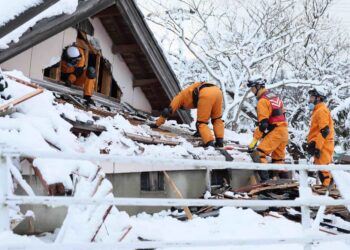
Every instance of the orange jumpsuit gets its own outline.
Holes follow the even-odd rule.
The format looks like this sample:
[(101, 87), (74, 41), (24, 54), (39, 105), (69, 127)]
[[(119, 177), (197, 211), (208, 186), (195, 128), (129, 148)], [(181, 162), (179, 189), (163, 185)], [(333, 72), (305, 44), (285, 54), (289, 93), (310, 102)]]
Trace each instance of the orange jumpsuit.
[[(312, 113), (310, 129), (307, 139), (308, 143), (314, 140), (316, 144), (315, 148), (320, 150), (320, 158), (314, 157), (314, 163), (317, 165), (326, 165), (332, 162), (334, 147), (334, 127), (332, 118), (329, 110), (324, 102), (319, 102), (315, 107)], [(322, 184), (325, 186), (329, 186), (331, 179), (330, 171), (320, 171), (323, 176), (324, 180)], [(321, 130), (328, 126), (329, 128), (329, 134), (324, 138), (321, 132)]]
[[(282, 121), (276, 122), (269, 123), (277, 126), (270, 132), (264, 136), (264, 134), (259, 127), (256, 128), (253, 136), (257, 140), (262, 139), (257, 148), (259, 152), (260, 156), (260, 163), (267, 163), (266, 156), (271, 154), (273, 164), (274, 163), (284, 163), (286, 145), (288, 144), (288, 125), (286, 121)], [(265, 94), (266, 90), (263, 90), (259, 95), (259, 100), (257, 106), (257, 111), (258, 121), (260, 122), (265, 119), (269, 119), (272, 115), (272, 105), (270, 101), (266, 99), (261, 97)]]
[[(209, 142), (214, 140), (213, 136), (208, 126), (209, 119), (211, 118), (212, 124), (213, 122), (214, 132), (216, 139), (224, 138), (224, 124), (221, 118), (222, 116), (222, 107), (223, 99), (221, 90), (216, 85), (202, 88), (199, 92), (199, 95), (197, 107), (197, 127), (203, 141), (205, 145)], [(193, 91), (198, 88), (204, 83), (200, 82), (196, 82), (183, 90), (174, 98), (170, 104), (173, 114), (180, 108), (191, 109), (195, 108), (193, 100)], [(165, 123), (166, 117), (160, 116), (156, 122), (156, 125), (159, 126)]]
[[(75, 66), (68, 66), (66, 61), (62, 60), (61, 63), (61, 79), (64, 80), (69, 80), (71, 84), (73, 84), (84, 88), (84, 96), (90, 96), (90, 98), (93, 94), (96, 82), (96, 78), (94, 78), (90, 79), (87, 75), (87, 71), (85, 63), (86, 63), (85, 54), (84, 50), (82, 48), (78, 47), (81, 57), (81, 58)], [(67, 79), (62, 79), (65, 78)]]

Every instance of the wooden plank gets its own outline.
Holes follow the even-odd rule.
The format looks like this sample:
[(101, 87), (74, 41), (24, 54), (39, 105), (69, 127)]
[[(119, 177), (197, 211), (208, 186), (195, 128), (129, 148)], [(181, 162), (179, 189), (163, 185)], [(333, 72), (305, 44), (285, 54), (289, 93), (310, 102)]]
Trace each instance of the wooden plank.
[[(180, 191), (177, 187), (175, 183), (170, 177), (167, 173), (166, 171), (163, 171), (164, 176), (165, 176), (168, 183), (175, 193), (176, 197), (180, 199), (183, 199), (183, 196)], [(183, 208), (188, 219), (191, 220), (192, 220), (193, 217), (191, 212), (188, 206), (184, 206)]]
[(130, 44), (123, 44), (113, 45), (112, 48), (112, 53), (115, 54), (133, 53), (141, 52), (141, 49), (138, 44), (134, 43)]
[(72, 132), (76, 134), (80, 133), (85, 134), (89, 134), (92, 132), (98, 135), (99, 135), (103, 132), (107, 130), (106, 129), (104, 126), (92, 124), (85, 123), (77, 121), (73, 121), (63, 116), (62, 118), (74, 126), (71, 129)]
[(120, 238), (118, 241), (119, 242), (121, 242), (127, 235), (130, 231), (131, 231), (132, 227), (133, 226), (129, 225), (124, 233)]
[(137, 87), (149, 86), (150, 85), (157, 84), (159, 82), (157, 78), (150, 78), (148, 79), (134, 79), (133, 82), (133, 86), (134, 88)]
[(45, 22), (40, 22), (32, 28), (30, 32), (25, 33), (19, 40), (19, 42), (10, 44), (8, 49), (0, 50), (0, 63), (1, 63), (36, 45), (41, 42), (76, 24), (85, 19), (101, 11), (102, 10), (115, 4), (115, 0), (96, 0), (92, 1), (84, 1), (80, 2), (75, 12), (71, 14), (67, 15), (67, 14), (54, 17)]
[(1, 38), (8, 34), (22, 25), (37, 15), (50, 7), (54, 4), (58, 2), (58, 0), (43, 0), (40, 4), (31, 7), (21, 13), (13, 19), (4, 24), (0, 27), (0, 38)]
[(264, 191), (271, 190), (277, 190), (284, 189), (295, 188), (299, 187), (299, 184), (297, 183), (293, 183), (289, 184), (275, 185), (264, 187), (260, 187), (252, 190), (247, 194), (252, 195), (254, 195)]
[(109, 116), (114, 117), (117, 113), (104, 110), (97, 108), (92, 107), (88, 107), (80, 102), (78, 99), (73, 96), (68, 94), (61, 94), (62, 98), (71, 103), (77, 108), (86, 111), (90, 111), (95, 114), (100, 116), (107, 117)]
[(175, 146), (180, 144), (180, 142), (174, 141), (169, 141), (161, 139), (157, 139), (153, 137), (149, 137), (125, 132), (124, 134), (130, 139), (141, 143), (148, 144), (162, 144), (171, 146)]
[(112, 77), (112, 76), (109, 70), (105, 67), (104, 66), (102, 76), (102, 80), (101, 93), (105, 95), (109, 96), (111, 91)]
[(91, 239), (90, 242), (94, 242), (101, 228), (104, 223), (110, 212), (113, 207), (112, 204), (111, 207), (110, 205), (103, 216), (102, 221), (98, 227), (94, 235)]
[(48, 184), (42, 175), (41, 171), (37, 167), (33, 167), (35, 175), (38, 177), (41, 183), (46, 191), (48, 195), (55, 196), (60, 195), (58, 196), (65, 195), (66, 191), (64, 186), (63, 183), (58, 183)]
[(0, 112), (4, 112), (8, 109), (21, 103), (37, 95), (38, 95), (43, 92), (43, 89), (39, 88), (41, 89), (36, 89), (36, 90), (13, 100), (1, 106), (0, 107)]
[[(51, 79), (40, 80), (36, 79), (32, 79), (31, 80), (44, 88), (55, 92), (62, 93), (69, 95), (82, 95), (82, 90), (76, 86), (72, 85), (71, 87), (64, 86), (62, 82), (58, 81), (54, 81)], [(123, 105), (119, 103), (117, 99), (112, 97), (106, 96), (100, 93), (96, 92), (95, 92), (92, 98), (95, 102), (108, 107), (112, 109), (112, 110), (121, 111), (123, 110)], [(112, 112), (108, 112), (110, 113), (110, 115), (114, 114), (113, 116), (116, 114)]]
[(6, 77), (17, 82), (30, 87), (37, 89), (41, 88), (40, 86), (34, 83), (27, 81), (24, 80), (14, 76), (6, 74)]

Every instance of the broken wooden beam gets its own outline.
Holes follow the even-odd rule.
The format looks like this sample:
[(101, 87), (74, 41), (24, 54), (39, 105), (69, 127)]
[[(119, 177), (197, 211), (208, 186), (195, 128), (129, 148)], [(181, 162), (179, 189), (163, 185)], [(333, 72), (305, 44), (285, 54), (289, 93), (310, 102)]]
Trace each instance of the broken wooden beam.
[(299, 187), (299, 183), (286, 183), (288, 184), (277, 185), (273, 185), (262, 187), (257, 188), (252, 190), (247, 194), (251, 195), (255, 195), (262, 192), (270, 190), (284, 190), (292, 188), (297, 188)]
[(0, 112), (4, 112), (8, 109), (21, 103), (33, 97), (42, 93), (43, 91), (43, 89), (38, 89), (30, 93), (26, 94), (21, 97), (15, 99), (1, 106), (0, 107)]
[(105, 110), (98, 108), (90, 106), (86, 106), (75, 97), (73, 95), (67, 94), (60, 94), (61, 98), (67, 102), (71, 103), (73, 106), (79, 109), (86, 111), (90, 111), (94, 114), (104, 117), (109, 117), (107, 116), (113, 117), (117, 114), (116, 113)]
[[(169, 185), (175, 193), (176, 197), (180, 199), (183, 199), (183, 196), (180, 191), (177, 187), (175, 183), (170, 177), (165, 170), (163, 173)], [(192, 220), (193, 218), (192, 214), (189, 208), (190, 207), (184, 206), (183, 208), (186, 215), (188, 219), (188, 220)]]
[(113, 207), (111, 204), (106, 211), (102, 218), (102, 220), (95, 233), (91, 239), (90, 242), (95, 242), (96, 237), (98, 234), (101, 228), (104, 223), (110, 212)]
[(21, 84), (28, 86), (35, 89), (35, 90), (20, 97), (8, 102), (0, 107), (0, 113), (6, 112), (9, 109), (33, 97), (42, 93), (43, 92), (43, 88), (40, 87), (27, 81), (11, 76), (7, 76), (10, 78)]
[(126, 229), (126, 230), (123, 234), (119, 239), (118, 242), (121, 242), (127, 235), (130, 231), (131, 231), (132, 227), (130, 224)]
[(58, 183), (48, 184), (44, 178), (39, 168), (33, 166), (34, 172), (36, 174), (34, 175), (38, 177), (44, 188), (50, 196), (62, 196), (66, 194), (66, 191), (64, 186), (63, 183)]
[(20, 78), (7, 74), (6, 73), (6, 77), (17, 82), (27, 86), (30, 87), (31, 87), (35, 89), (40, 89), (42, 88), (38, 85), (29, 81), (24, 80)]
[(180, 142), (176, 141), (170, 141), (162, 139), (155, 138), (152, 136), (146, 136), (134, 134), (126, 132), (124, 132), (125, 136), (132, 140), (142, 143), (147, 144), (161, 144), (171, 146), (175, 146), (180, 144)]
[(60, 116), (74, 127), (71, 128), (71, 132), (75, 134), (82, 134), (86, 135), (92, 133), (96, 133), (94, 134), (99, 135), (103, 132), (107, 130), (106, 129), (104, 126), (94, 124), (92, 121), (84, 122), (78, 121), (74, 121), (68, 118), (63, 114)]

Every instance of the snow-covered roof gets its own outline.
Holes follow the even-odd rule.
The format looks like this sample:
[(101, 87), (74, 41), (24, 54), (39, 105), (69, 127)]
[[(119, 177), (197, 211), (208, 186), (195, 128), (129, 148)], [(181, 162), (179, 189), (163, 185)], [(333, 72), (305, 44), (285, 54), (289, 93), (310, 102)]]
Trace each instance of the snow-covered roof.
[[(123, 58), (135, 78), (134, 87), (140, 87), (145, 94), (155, 112), (160, 112), (181, 89), (177, 79), (156, 41), (149, 29), (142, 15), (134, 1), (117, 1), (111, 0), (96, 2), (91, 0), (78, 2), (77, 0), (67, 1), (61, 0), (40, 14), (36, 16), (9, 34), (4, 37), (0, 38), (0, 63), (7, 60), (62, 31), (92, 16), (102, 13), (100, 19), (113, 41), (116, 51), (118, 51), (118, 46), (125, 47), (125, 41), (135, 47), (137, 47), (136, 51), (132, 51), (132, 57), (129, 50), (124, 56), (123, 50), (118, 52)], [(179, 119), (186, 123), (191, 123), (189, 112), (178, 111)], [(24, 10), (14, 5), (17, 13)], [(114, 26), (122, 27), (117, 34)], [(38, 21), (48, 17), (53, 17), (44, 22)], [(113, 15), (117, 12), (117, 18)], [(61, 14), (72, 14), (70, 15), (59, 15)], [(134, 58), (138, 58), (136, 63)], [(111, 28), (107, 26), (112, 24)], [(118, 53), (110, 51), (109, 53)], [(109, 19), (104, 22), (107, 17)], [(31, 26), (32, 30), (28, 30)]]
[[(170, 216), (176, 216), (179, 212), (163, 211), (153, 215), (143, 213), (135, 216), (130, 216), (126, 213), (119, 211), (115, 206), (101, 205), (99, 206), (70, 206), (65, 220), (61, 228), (52, 234), (48, 233), (40, 237), (19, 236), (9, 232), (0, 232), (0, 238), (3, 244), (36, 244), (44, 242), (66, 243), (101, 242), (115, 242), (122, 240), (126, 242), (133, 242), (143, 240), (176, 241), (217, 239), (215, 240), (268, 238), (272, 236), (290, 238), (303, 236), (305, 232), (301, 224), (290, 221), (276, 213), (272, 213), (271, 216), (262, 216), (250, 209), (235, 208), (227, 207), (220, 210), (217, 217), (200, 218), (196, 216), (190, 221), (182, 222)], [(16, 111), (8, 116), (0, 117), (0, 146), (13, 147), (23, 152), (34, 149), (43, 150), (48, 152), (60, 150), (65, 152), (98, 153), (101, 148), (108, 149), (109, 154), (120, 155), (146, 155), (161, 158), (183, 158), (190, 157), (192, 153), (205, 157), (215, 153), (214, 149), (206, 149), (194, 146), (186, 140), (186, 136), (173, 138), (180, 143), (175, 146), (153, 145), (139, 144), (127, 137), (124, 133), (130, 133), (146, 136), (157, 133), (144, 124), (133, 125), (121, 114), (111, 117), (102, 117), (94, 123), (105, 126), (106, 130), (98, 136), (93, 134), (86, 138), (76, 137), (70, 130), (72, 126), (60, 116), (64, 114), (71, 119), (82, 121), (94, 120), (92, 112), (84, 112), (70, 104), (57, 102), (52, 92), (46, 91), (16, 106)], [(74, 196), (82, 198), (87, 197), (100, 198), (113, 196), (111, 192), (112, 186), (110, 182), (104, 178), (104, 173), (92, 162), (76, 160), (64, 160), (37, 158), (33, 163), (40, 171), (45, 180), (49, 183), (62, 182), (67, 188), (71, 188), (76, 179), (69, 176), (73, 172), (80, 180), (76, 183)], [(2, 95), (11, 95), (12, 99), (20, 97), (31, 92), (32, 88), (24, 85), (15, 80), (7, 78), (9, 86)], [(249, 140), (249, 135), (239, 135), (226, 130), (226, 139), (238, 140), (245, 145)], [(176, 128), (185, 135), (190, 130), (186, 124), (180, 126), (173, 122), (168, 122), (165, 127)], [(337, 249), (348, 249), (346, 242), (331, 242)], [(327, 215), (328, 219), (337, 221), (347, 228), (348, 224), (333, 215)], [(14, 71), (5, 73), (25, 80), (29, 80), (19, 72)], [(329, 243), (320, 243), (313, 248), (322, 250), (329, 247)], [(265, 245), (260, 249), (280, 249), (280, 245)], [(295, 249), (296, 245), (284, 245), (284, 249)], [(0, 107), (10, 101), (1, 99)], [(327, 234), (323, 232), (313, 232), (321, 236)], [(158, 133), (161, 138), (168, 139), (164, 134)], [(32, 192), (28, 186), (26, 190), (30, 196)], [(237, 152), (235, 156), (244, 156), (244, 154)], [(27, 216), (34, 216), (27, 212)], [(142, 146), (143, 150), (138, 149)]]
[[(76, 9), (78, 5), (78, 0), (59, 0), (57, 3), (32, 18), (5, 36), (0, 38), (0, 49), (6, 49), (10, 43), (14, 42), (18, 42), (21, 36), (30, 28), (43, 19), (63, 14), (72, 14)], [(24, 12), (28, 9), (36, 6), (42, 4), (42, 0), (25, 0), (20, 2), (16, 1), (9, 2), (5, 5), (2, 5), (0, 12), (0, 27), (5, 26), (12, 20), (18, 18), (19, 15)]]
[[(179, 126), (175, 121), (170, 120), (162, 127), (173, 132), (162, 133), (152, 130), (147, 124), (133, 125), (122, 114), (118, 114), (114, 117), (102, 117), (95, 122), (96, 125), (104, 126), (107, 129), (98, 136), (93, 134), (85, 138), (77, 138), (71, 131), (72, 125), (65, 120), (62, 115), (70, 120), (83, 122), (90, 121), (94, 121), (93, 112), (85, 112), (68, 103), (57, 103), (52, 92), (45, 90), (43, 93), (17, 106), (17, 111), (10, 116), (0, 117), (0, 133), (1, 143), (5, 144), (9, 147), (13, 147), (22, 152), (30, 151), (33, 148), (44, 151), (55, 151), (59, 149), (64, 152), (76, 152), (98, 154), (103, 150), (113, 155), (122, 155), (133, 156), (137, 155), (159, 157), (164, 157), (177, 159), (190, 158), (194, 155), (205, 158), (206, 154), (218, 157), (223, 160), (225, 158), (213, 149), (205, 149), (202, 147), (196, 147), (186, 139), (183, 135), (189, 136), (193, 133), (188, 125), (183, 125)], [(9, 87), (5, 91), (5, 95), (10, 95), (14, 98), (20, 97), (30, 92), (31, 88), (8, 78)], [(130, 135), (134, 135), (148, 138), (155, 136), (166, 141), (173, 141), (175, 146), (157, 145), (138, 143), (135, 142)], [(247, 144), (249, 137), (226, 130), (226, 140), (238, 140), (243, 144)], [(48, 180), (52, 179), (52, 183), (61, 182), (55, 178), (63, 178), (62, 182), (65, 182), (67, 175), (59, 174), (54, 177), (48, 176), (44, 178)], [(42, 161), (36, 161), (33, 163), (46, 172), (43, 168), (52, 164)], [(29, 81), (29, 79), (23, 76), (20, 72), (12, 71), (5, 74), (16, 76)], [(65, 164), (68, 169), (74, 169), (76, 165)], [(247, 157), (239, 152), (235, 152), (242, 158)], [(5, 104), (10, 101), (0, 100)], [(66, 169), (61, 171), (68, 173)]]

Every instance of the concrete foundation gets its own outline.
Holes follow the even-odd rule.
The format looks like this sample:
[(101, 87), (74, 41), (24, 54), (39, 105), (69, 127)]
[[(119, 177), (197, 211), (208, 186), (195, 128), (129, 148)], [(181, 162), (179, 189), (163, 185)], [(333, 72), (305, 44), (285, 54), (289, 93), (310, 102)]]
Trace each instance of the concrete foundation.
[[(21, 210), (24, 214), (29, 210), (33, 211), (35, 215), (35, 220), (31, 220), (27, 219), (18, 225), (14, 232), (21, 234), (29, 234), (53, 231), (61, 226), (67, 212), (67, 207), (58, 207), (54, 208), (41, 205), (22, 205)], [(107, 174), (106, 176), (113, 186), (113, 193), (115, 197), (130, 197), (153, 198), (176, 198), (175, 192), (164, 179), (164, 191), (141, 191), (141, 173), (128, 173), (126, 174)], [(202, 170), (195, 170), (191, 171), (170, 171), (166, 173), (173, 179), (184, 198), (199, 198), (206, 190), (207, 183), (206, 178), (206, 171)], [(231, 177), (231, 187), (240, 187), (248, 184), (253, 171), (239, 170), (229, 170)], [(153, 213), (169, 208), (165, 207), (142, 207), (127, 206), (118, 208), (120, 211), (125, 211), (130, 215), (134, 215), (142, 212)], [(39, 179), (33, 175), (23, 176), (37, 195), (47, 195)], [(16, 191), (16, 195), (26, 195), (23, 189), (18, 187)]]

